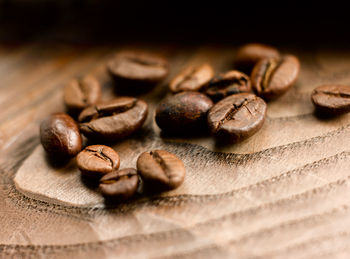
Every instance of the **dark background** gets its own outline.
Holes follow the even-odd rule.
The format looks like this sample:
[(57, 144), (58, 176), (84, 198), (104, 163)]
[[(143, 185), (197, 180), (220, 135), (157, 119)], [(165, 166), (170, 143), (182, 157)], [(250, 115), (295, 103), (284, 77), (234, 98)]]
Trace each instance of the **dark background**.
[(165, 1), (85, 1), (81, 0), (71, 1), (52, 1), (46, 0), (26, 1), (0, 0), (0, 41), (5, 42), (27, 41), (38, 38), (65, 41), (75, 41), (91, 43), (110, 42), (170, 42), (184, 44), (213, 43), (228, 44), (238, 44), (255, 41), (273, 44), (278, 43), (289, 45), (301, 44), (306, 48), (315, 46), (326, 45), (347, 47), (349, 42), (349, 7), (340, 5), (336, 2), (306, 1), (302, 2), (290, 1), (270, 2), (258, 1)]

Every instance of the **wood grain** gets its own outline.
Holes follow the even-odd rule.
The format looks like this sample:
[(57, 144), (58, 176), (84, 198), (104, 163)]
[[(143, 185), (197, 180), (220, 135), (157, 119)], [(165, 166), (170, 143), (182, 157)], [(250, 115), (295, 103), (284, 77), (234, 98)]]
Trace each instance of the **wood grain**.
[(73, 160), (64, 167), (54, 168), (47, 161), (38, 139), (38, 125), (43, 118), (54, 111), (63, 111), (62, 88), (71, 77), (93, 73), (103, 84), (105, 100), (115, 97), (114, 86), (105, 71), (105, 62), (117, 49), (141, 46), (85, 46), (58, 44), (54, 45), (37, 42), (28, 45), (10, 47), (0, 46), (0, 73), (2, 80), (0, 87), (0, 222), (0, 258), (14, 257), (81, 258), (202, 258), (349, 258), (350, 196), (350, 114), (330, 119), (321, 119), (314, 115), (310, 97), (312, 89), (322, 83), (350, 83), (350, 53), (318, 49), (307, 53), (297, 49), (285, 49), (300, 57), (302, 66), (300, 78), (294, 88), (281, 98), (268, 104), (268, 117), (261, 131), (242, 143), (224, 146), (205, 134), (186, 138), (166, 136), (160, 132), (153, 120), (154, 106), (167, 94), (167, 83), (172, 76), (187, 65), (202, 62), (212, 62), (216, 72), (230, 69), (236, 48), (225, 46), (207, 46), (196, 48), (176, 46), (142, 46), (147, 49), (158, 51), (170, 59), (171, 72), (168, 78), (151, 92), (142, 96), (150, 105), (150, 114), (142, 130), (127, 140), (112, 144), (120, 154), (122, 167), (130, 166), (134, 167), (138, 154), (145, 150), (160, 148), (173, 152), (183, 159), (187, 172), (184, 184), (177, 190), (149, 197), (142, 197), (115, 207), (106, 206), (97, 192), (84, 184)]

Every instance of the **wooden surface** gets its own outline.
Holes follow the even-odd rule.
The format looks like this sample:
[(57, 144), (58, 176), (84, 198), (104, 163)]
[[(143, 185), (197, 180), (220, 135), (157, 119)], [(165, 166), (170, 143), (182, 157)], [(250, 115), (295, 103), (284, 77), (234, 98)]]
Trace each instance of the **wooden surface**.
[(277, 101), (268, 104), (268, 117), (261, 131), (248, 140), (235, 145), (222, 146), (206, 135), (187, 138), (173, 138), (161, 135), (153, 119), (154, 105), (167, 94), (167, 81), (187, 64), (207, 61), (214, 65), (216, 72), (230, 69), (236, 48), (224, 46), (186, 47), (172, 46), (142, 46), (146, 49), (158, 51), (169, 58), (171, 65), (170, 76), (152, 92), (141, 97), (149, 103), (151, 109), (145, 127), (130, 139), (112, 145), (121, 154), (121, 167), (134, 166), (138, 154), (145, 150), (160, 148), (174, 152), (183, 159), (187, 172), (184, 184), (178, 189), (161, 195), (135, 200), (114, 208), (107, 208), (99, 195), (83, 183), (73, 161), (64, 167), (54, 168), (47, 163), (38, 139), (38, 125), (43, 118), (52, 112), (64, 110), (62, 99), (62, 87), (72, 77), (92, 73), (103, 83), (105, 100), (115, 97), (113, 85), (105, 71), (105, 61), (116, 51), (125, 46), (95, 46), (42, 43), (0, 47), (0, 258), (41, 258), (279, 258), (349, 258), (350, 230), (350, 114), (331, 119), (322, 119), (315, 116), (310, 99), (310, 90), (322, 83), (350, 83), (350, 53), (333, 49), (316, 49), (306, 52), (296, 49), (281, 49), (297, 55), (301, 60), (301, 76), (293, 89)]

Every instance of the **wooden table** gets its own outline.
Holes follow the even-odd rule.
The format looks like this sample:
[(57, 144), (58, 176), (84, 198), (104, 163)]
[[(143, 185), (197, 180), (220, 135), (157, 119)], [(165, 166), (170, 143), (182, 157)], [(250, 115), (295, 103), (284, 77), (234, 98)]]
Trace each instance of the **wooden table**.
[[(0, 46), (0, 252), (0, 258), (46, 257), (51, 258), (218, 258), (349, 258), (350, 224), (350, 115), (325, 119), (315, 117), (310, 99), (311, 90), (322, 83), (350, 83), (350, 52), (333, 49), (315, 49), (308, 51), (281, 47), (281, 51), (293, 53), (300, 57), (302, 66), (300, 77), (294, 88), (278, 100), (268, 104), (268, 117), (261, 131), (246, 141), (233, 145), (219, 145), (211, 136), (171, 137), (162, 135), (154, 122), (154, 106), (167, 94), (167, 81), (189, 63), (211, 62), (217, 72), (230, 69), (237, 47), (216, 45), (195, 47), (164, 45), (123, 46), (111, 45), (96, 46), (47, 42), (33, 42), (25, 44)], [(66, 166), (54, 168), (47, 163), (38, 139), (38, 126), (43, 118), (52, 112), (63, 111), (62, 88), (70, 78), (90, 73), (98, 77), (104, 88), (104, 100), (115, 97), (114, 86), (105, 70), (105, 63), (116, 50), (127, 48), (139, 47), (160, 52), (169, 58), (171, 69), (169, 77), (151, 92), (141, 97), (150, 104), (150, 113), (143, 129), (129, 139), (112, 145), (121, 154), (122, 166), (134, 166), (139, 153), (145, 150), (160, 148), (173, 152), (183, 159), (187, 170), (185, 182), (178, 190), (137, 200), (108, 209), (97, 192), (83, 183), (73, 161)]]

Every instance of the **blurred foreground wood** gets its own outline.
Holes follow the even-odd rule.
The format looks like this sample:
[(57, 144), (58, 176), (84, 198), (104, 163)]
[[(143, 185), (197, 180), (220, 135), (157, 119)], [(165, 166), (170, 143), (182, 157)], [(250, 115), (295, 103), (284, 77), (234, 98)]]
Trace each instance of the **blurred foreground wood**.
[(147, 122), (142, 130), (127, 140), (112, 145), (121, 154), (121, 167), (134, 166), (138, 154), (145, 150), (160, 148), (174, 152), (183, 159), (187, 170), (185, 182), (179, 189), (148, 198), (137, 199), (113, 208), (107, 208), (100, 196), (82, 181), (73, 161), (66, 166), (55, 168), (48, 164), (38, 139), (38, 125), (44, 117), (53, 112), (65, 110), (62, 101), (62, 87), (72, 77), (93, 74), (103, 83), (105, 100), (115, 97), (114, 86), (105, 71), (105, 63), (112, 54), (125, 46), (95, 46), (34, 43), (20, 46), (0, 46), (0, 254), (0, 258), (16, 257), (85, 258), (257, 258), (350, 258), (350, 114), (331, 119), (319, 118), (314, 115), (309, 95), (313, 88), (323, 83), (350, 83), (350, 53), (319, 49), (306, 53), (296, 49), (283, 49), (300, 57), (302, 66), (299, 81), (291, 91), (276, 101), (268, 104), (268, 117), (261, 131), (249, 139), (239, 144), (224, 146), (208, 136), (172, 137), (162, 135), (153, 120), (154, 107), (167, 93), (167, 81), (186, 65), (204, 61), (212, 63), (217, 72), (230, 70), (236, 47), (209, 46), (190, 48), (171, 46), (141, 46), (145, 49), (160, 52), (170, 60), (171, 70), (168, 79), (149, 93), (142, 96), (150, 105), (151, 109)]

